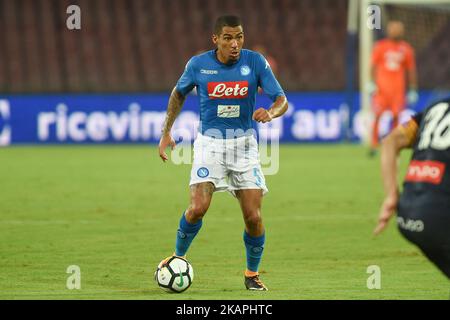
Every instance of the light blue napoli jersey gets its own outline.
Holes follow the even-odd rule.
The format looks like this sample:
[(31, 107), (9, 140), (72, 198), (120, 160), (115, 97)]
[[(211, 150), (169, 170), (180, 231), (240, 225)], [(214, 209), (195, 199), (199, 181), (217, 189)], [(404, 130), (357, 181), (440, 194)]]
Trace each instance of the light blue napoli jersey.
[(202, 134), (217, 137), (218, 131), (224, 139), (228, 137), (227, 130), (237, 130), (248, 133), (253, 127), (253, 121), (252, 117), (255, 107), (256, 96), (259, 86), (274, 102), (278, 96), (285, 95), (280, 85), (276, 79), (266, 59), (259, 53), (250, 50), (242, 49), (239, 60), (232, 64), (221, 63), (216, 56), (216, 50), (212, 50), (193, 57), (188, 62), (184, 72), (177, 83), (176, 90), (185, 96), (196, 86), (200, 107), (200, 123), (199, 130)]

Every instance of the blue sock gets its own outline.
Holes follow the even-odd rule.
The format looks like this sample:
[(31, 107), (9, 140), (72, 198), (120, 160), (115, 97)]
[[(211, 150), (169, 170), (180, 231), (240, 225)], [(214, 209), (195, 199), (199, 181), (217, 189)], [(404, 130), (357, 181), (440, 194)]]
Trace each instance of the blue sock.
[(247, 269), (254, 272), (258, 272), (259, 264), (260, 263), (264, 247), (265, 239), (265, 234), (258, 237), (253, 237), (249, 235), (245, 230), (243, 237), (246, 249), (247, 263)]
[(184, 256), (186, 253), (192, 241), (199, 231), (202, 225), (202, 220), (201, 220), (194, 224), (188, 222), (185, 217), (185, 213), (184, 212), (180, 220), (179, 227), (177, 231), (176, 243), (176, 247), (175, 254), (178, 256)]

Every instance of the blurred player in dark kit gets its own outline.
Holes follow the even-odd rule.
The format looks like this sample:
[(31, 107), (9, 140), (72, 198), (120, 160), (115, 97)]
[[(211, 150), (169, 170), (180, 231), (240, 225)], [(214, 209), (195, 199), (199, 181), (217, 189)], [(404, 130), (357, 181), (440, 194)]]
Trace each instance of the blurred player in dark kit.
[[(389, 220), (396, 211), (398, 212), (397, 223), (400, 231), (404, 237), (419, 247), (428, 258), (450, 279), (450, 97), (426, 108), (423, 112), (418, 113), (406, 124), (398, 127), (383, 140), (381, 151), (381, 158), (382, 174), (386, 196), (380, 211), (378, 224), (373, 233), (378, 234), (386, 227)], [(400, 196), (396, 179), (397, 175), (397, 158), (401, 150), (409, 147), (413, 147), (413, 153), (404, 182), (404, 189)]]

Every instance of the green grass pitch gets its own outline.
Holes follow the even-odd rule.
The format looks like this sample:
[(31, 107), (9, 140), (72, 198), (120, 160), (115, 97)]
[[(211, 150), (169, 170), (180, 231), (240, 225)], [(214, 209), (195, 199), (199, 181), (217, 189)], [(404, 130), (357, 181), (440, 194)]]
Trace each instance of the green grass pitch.
[[(392, 220), (388, 229), (376, 239), (371, 236), (383, 196), (378, 158), (368, 159), (364, 148), (356, 145), (283, 145), (280, 152), (280, 172), (266, 178), (270, 192), (264, 200), (262, 213), (267, 235), (266, 248), (260, 268), (263, 279), (270, 292), (247, 292), (243, 283), (243, 271), (245, 267), (245, 253), (242, 238), (243, 222), (237, 201), (227, 193), (216, 193), (201, 230), (187, 255), (194, 268), (195, 278), (192, 287), (182, 294), (169, 294), (159, 289), (153, 279), (153, 273), (160, 260), (173, 252), (177, 225), (181, 214), (188, 204), (189, 165), (178, 166), (160, 161), (155, 146), (89, 146), (37, 147), (23, 146), (0, 149), (0, 299), (399, 299), (449, 299), (449, 282), (422, 254), (417, 248), (402, 238)], [(66, 286), (68, 265), (78, 265), (81, 270), (81, 290), (68, 290)], [(369, 265), (378, 265), (381, 269), (381, 289), (368, 289), (366, 285)], [(410, 153), (401, 155), (401, 176), (405, 171)]]

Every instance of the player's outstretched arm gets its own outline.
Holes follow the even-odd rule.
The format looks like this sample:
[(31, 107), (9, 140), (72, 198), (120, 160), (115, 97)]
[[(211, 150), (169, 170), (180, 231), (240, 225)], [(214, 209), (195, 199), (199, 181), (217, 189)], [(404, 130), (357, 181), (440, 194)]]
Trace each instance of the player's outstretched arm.
[(168, 157), (165, 151), (167, 147), (171, 147), (172, 151), (174, 149), (176, 144), (170, 133), (171, 129), (176, 118), (180, 112), (185, 101), (185, 97), (174, 88), (170, 96), (168, 104), (167, 112), (162, 132), (161, 138), (159, 144), (159, 155), (164, 162), (168, 160)]
[(377, 235), (385, 229), (390, 219), (396, 210), (399, 197), (399, 191), (397, 181), (397, 159), (401, 150), (409, 146), (410, 146), (410, 140), (406, 134), (403, 127), (397, 127), (382, 141), (381, 152), (381, 171), (385, 194), (385, 198), (380, 209), (378, 223), (374, 231), (374, 235)]
[(288, 105), (287, 98), (283, 95), (277, 97), (275, 101), (269, 109), (267, 110), (263, 108), (260, 108), (255, 111), (253, 115), (253, 118), (255, 121), (264, 123), (269, 122), (273, 119), (281, 116), (286, 112), (288, 108)]

